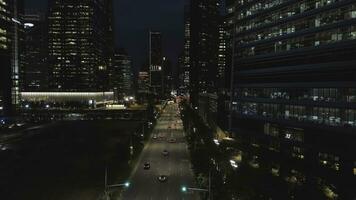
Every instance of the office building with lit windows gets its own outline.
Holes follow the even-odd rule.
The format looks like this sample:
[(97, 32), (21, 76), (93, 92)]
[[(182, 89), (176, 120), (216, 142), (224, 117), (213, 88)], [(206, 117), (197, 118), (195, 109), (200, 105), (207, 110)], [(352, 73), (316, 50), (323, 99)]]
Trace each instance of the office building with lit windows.
[(276, 199), (355, 199), (356, 177), (356, 148), (354, 144), (356, 136), (356, 2), (351, 0), (314, 0), (302, 1), (280, 0), (237, 0), (231, 10), (234, 14), (233, 22), (235, 27), (234, 38), (234, 82), (232, 107), (233, 111), (233, 129), (238, 149), (237, 154), (242, 155), (242, 162), (250, 166), (261, 176), (268, 177), (266, 185), (255, 188), (261, 196)]
[(44, 91), (48, 89), (48, 76), (47, 55), (47, 30), (45, 21), (45, 14), (43, 13), (26, 10), (22, 18), (23, 20), (24, 26), (23, 57), (23, 66), (20, 71), (21, 71), (21, 91), (29, 92), (40, 91)]
[(190, 43), (191, 39), (190, 26), (190, 12), (189, 5), (184, 6), (184, 44), (183, 57), (182, 64), (180, 70), (181, 81), (180, 86), (180, 93), (184, 95), (185, 95), (189, 94), (190, 78), (190, 51)]
[(200, 94), (212, 93), (212, 94), (216, 93), (217, 68), (218, 62), (218, 51), (219, 35), (218, 31), (219, 15), (219, 5), (218, 1), (192, 0), (190, 3), (189, 17), (190, 25), (189, 24), (190, 32), (189, 50), (190, 64), (190, 99), (193, 106), (198, 107)]
[(49, 65), (50, 91), (81, 91), (85, 92), (92, 91), (104, 91), (108, 89), (108, 69), (111, 62), (112, 64), (112, 47), (113, 43), (109, 36), (112, 31), (111, 22), (111, 15), (112, 0), (86, 0), (82, 1), (64, 0), (51, 0), (49, 3), (48, 30), (48, 48), (49, 54), (48, 61)]
[(110, 71), (110, 88), (113, 88), (116, 95), (117, 100), (123, 100), (124, 98), (125, 97), (134, 95), (133, 88), (133, 77), (132, 60), (130, 56), (128, 55), (124, 49), (120, 49), (115, 52), (114, 57), (114, 63)]
[(149, 68), (150, 86), (153, 92), (158, 95), (162, 95), (163, 93), (163, 65), (164, 59), (163, 61), (162, 42), (162, 36), (161, 32), (150, 31), (149, 34)]
[(20, 82), (19, 77), (20, 63), (20, 56), (21, 34), (23, 25), (20, 18), (23, 11), (23, 1), (19, 0), (0, 0), (0, 61), (1, 65), (0, 70), (0, 114), (6, 115), (10, 115), (14, 114), (20, 99)]

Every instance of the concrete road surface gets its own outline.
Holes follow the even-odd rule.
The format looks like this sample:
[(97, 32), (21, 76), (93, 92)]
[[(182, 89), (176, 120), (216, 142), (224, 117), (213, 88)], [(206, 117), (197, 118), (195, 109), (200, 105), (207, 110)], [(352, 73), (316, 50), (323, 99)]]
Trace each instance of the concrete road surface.
[[(164, 112), (158, 121), (150, 140), (146, 145), (139, 159), (137, 166), (133, 171), (129, 180), (131, 184), (129, 188), (122, 194), (122, 199), (127, 200), (194, 200), (199, 199), (199, 194), (191, 192), (185, 193), (181, 191), (181, 185), (190, 186), (194, 186), (194, 179), (189, 158), (187, 146), (185, 139), (181, 120), (177, 114), (178, 112), (178, 104), (172, 104), (167, 106)], [(166, 175), (168, 178), (166, 182), (162, 182), (158, 181), (158, 175)], [(149, 161), (151, 168), (147, 170), (144, 169), (144, 163)], [(170, 154), (166, 157), (162, 154), (163, 150), (167, 150)], [(176, 140), (173, 143), (169, 142), (170, 139)], [(157, 135), (157, 140), (152, 137)]]

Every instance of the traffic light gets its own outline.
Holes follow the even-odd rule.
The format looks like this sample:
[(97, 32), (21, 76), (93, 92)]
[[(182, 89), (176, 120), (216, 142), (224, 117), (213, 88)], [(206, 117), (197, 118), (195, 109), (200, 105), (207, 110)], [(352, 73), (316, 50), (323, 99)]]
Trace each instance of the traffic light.
[(182, 192), (186, 192), (187, 191), (187, 187), (183, 186), (182, 186), (181, 190)]

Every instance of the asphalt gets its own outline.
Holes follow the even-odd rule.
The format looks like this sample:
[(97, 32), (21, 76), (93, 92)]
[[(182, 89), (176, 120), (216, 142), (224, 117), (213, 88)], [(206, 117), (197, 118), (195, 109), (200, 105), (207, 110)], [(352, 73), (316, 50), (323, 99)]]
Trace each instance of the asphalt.
[[(182, 123), (177, 114), (178, 110), (178, 104), (170, 104), (165, 109), (161, 116), (158, 120), (155, 128), (153, 132), (152, 137), (145, 146), (137, 163), (130, 177), (130, 186), (122, 195), (121, 199), (128, 200), (199, 200), (199, 194), (190, 192), (185, 193), (180, 190), (182, 186), (194, 187), (194, 178), (190, 163), (188, 150), (183, 131)], [(158, 176), (165, 175), (168, 177), (166, 182), (162, 182), (158, 181)], [(152, 167), (146, 171), (143, 167), (145, 162), (149, 162)], [(167, 150), (169, 153), (168, 157), (162, 155), (163, 150)], [(173, 138), (177, 141), (171, 144), (168, 140)], [(155, 135), (159, 137), (156, 139), (152, 138)]]

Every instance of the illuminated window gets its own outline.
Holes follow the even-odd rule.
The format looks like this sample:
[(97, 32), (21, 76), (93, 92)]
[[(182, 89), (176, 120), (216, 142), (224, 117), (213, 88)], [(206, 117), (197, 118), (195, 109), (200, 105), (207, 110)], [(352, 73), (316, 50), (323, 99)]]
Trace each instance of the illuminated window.
[(340, 170), (340, 162), (339, 164), (340, 159), (339, 156), (333, 155), (334, 154), (324, 153), (319, 153), (319, 163), (324, 166), (335, 170), (338, 171)]

